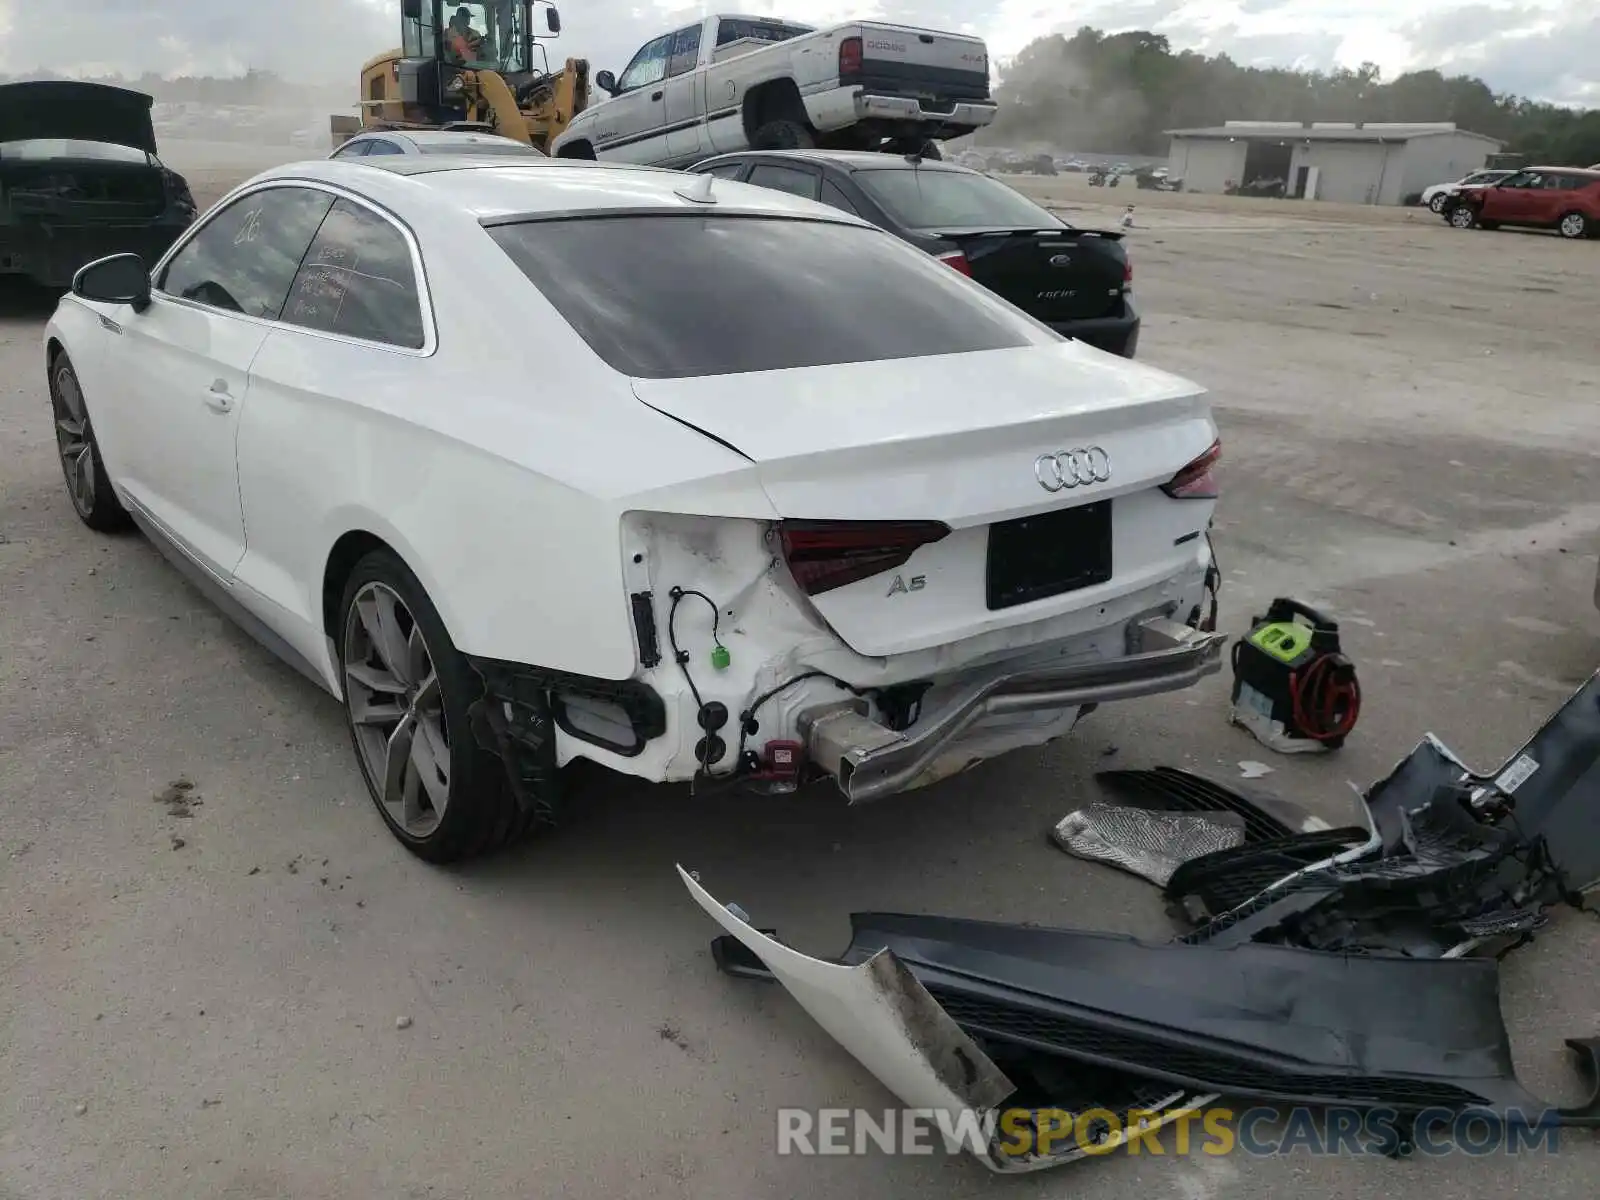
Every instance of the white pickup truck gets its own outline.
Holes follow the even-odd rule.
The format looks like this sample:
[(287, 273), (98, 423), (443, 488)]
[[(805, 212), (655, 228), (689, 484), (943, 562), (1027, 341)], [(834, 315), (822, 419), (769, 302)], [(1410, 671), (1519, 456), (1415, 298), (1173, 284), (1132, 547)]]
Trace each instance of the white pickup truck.
[(872, 22), (854, 22), (823, 30), (770, 18), (718, 14), (651, 40), (639, 50), (619, 77), (601, 70), (594, 81), (610, 97), (578, 114), (552, 145), (553, 155), (679, 167), (713, 154), (745, 150), (811, 147), (927, 152), (928, 144), (964, 135), (992, 122), (998, 108), (991, 97), (987, 49), (980, 38)]

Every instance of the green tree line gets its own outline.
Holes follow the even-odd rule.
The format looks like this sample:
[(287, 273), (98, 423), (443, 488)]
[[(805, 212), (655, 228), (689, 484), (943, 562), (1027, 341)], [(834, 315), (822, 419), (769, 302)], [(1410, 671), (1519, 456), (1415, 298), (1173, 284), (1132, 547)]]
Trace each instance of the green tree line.
[(1069, 38), (1059, 34), (1035, 40), (1005, 69), (997, 87), (1000, 115), (979, 141), (991, 145), (1041, 145), (1072, 152), (1164, 155), (1170, 146), (1164, 130), (1219, 125), (1228, 120), (1399, 122), (1453, 121), (1458, 127), (1502, 140), (1507, 151), (1524, 154), (1533, 162), (1584, 166), (1600, 162), (1600, 110), (1576, 110), (1494, 91), (1481, 79), (1429, 70), (1408, 73), (1386, 83), (1375, 65), (1325, 72), (1239, 66), (1225, 55), (1208, 56), (1189, 51), (1174, 53), (1166, 37), (1145, 31), (1109, 35), (1085, 26)]

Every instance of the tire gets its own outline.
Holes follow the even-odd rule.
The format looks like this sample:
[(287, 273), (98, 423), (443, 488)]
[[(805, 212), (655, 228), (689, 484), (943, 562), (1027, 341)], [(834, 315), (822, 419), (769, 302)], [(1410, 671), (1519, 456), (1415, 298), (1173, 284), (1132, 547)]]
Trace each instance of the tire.
[(806, 125), (792, 119), (780, 118), (763, 123), (756, 131), (751, 141), (751, 148), (755, 150), (774, 150), (809, 149), (815, 147), (815, 137)]
[[(522, 807), (516, 802), (501, 759), (480, 745), (473, 728), (472, 707), (484, 694), (484, 683), (451, 640), (430, 598), (409, 568), (389, 549), (375, 549), (357, 562), (345, 584), (340, 610), (338, 649), (347, 720), (358, 764), (376, 809), (397, 840), (419, 858), (437, 865), (482, 855), (522, 838), (553, 813), (556, 772), (549, 771), (545, 803)], [(403, 737), (405, 759), (389, 771), (389, 754)]]
[(881, 152), (889, 154), (907, 156), (916, 155), (923, 159), (934, 161), (942, 161), (942, 151), (938, 142), (931, 139), (922, 140), (906, 139), (889, 139), (876, 148)]
[(60, 464), (74, 510), (85, 525), (98, 532), (111, 533), (129, 529), (133, 522), (116, 495), (102, 458), (83, 394), (69, 356), (63, 351), (50, 361), (48, 381)]
[(1428, 206), (1433, 213), (1437, 215), (1442, 215), (1448, 199), (1448, 193), (1438, 193), (1428, 202)]
[(1469, 206), (1465, 204), (1456, 204), (1449, 209), (1448, 221), (1453, 228), (1465, 230), (1474, 228), (1479, 224), (1475, 211)]
[(1583, 213), (1577, 212), (1570, 212), (1562, 216), (1558, 224), (1558, 230), (1562, 237), (1573, 240), (1584, 238), (1590, 235), (1592, 231), (1590, 223)]

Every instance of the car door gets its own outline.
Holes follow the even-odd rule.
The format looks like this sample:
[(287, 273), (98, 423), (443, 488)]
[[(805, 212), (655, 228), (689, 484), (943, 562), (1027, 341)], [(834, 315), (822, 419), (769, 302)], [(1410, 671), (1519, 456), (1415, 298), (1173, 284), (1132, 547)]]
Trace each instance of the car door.
[(703, 118), (706, 111), (706, 75), (698, 70), (703, 25), (697, 23), (675, 32), (663, 87), (666, 148), (669, 163), (690, 163), (711, 153), (712, 149)]
[(240, 414), (249, 394), (249, 369), (273, 322), (278, 318), (303, 255), (334, 200), (330, 193), (298, 186), (266, 186), (243, 195), (207, 218), (157, 273), (150, 306), (142, 313), (119, 316), (124, 341), (119, 350), (119, 379), (127, 394), (114, 435), (121, 449), (120, 482), (125, 491), (183, 551), (219, 579), (229, 580), (244, 551), (246, 535), (240, 497), (235, 447)]
[(815, 200), (819, 199), (822, 179), (820, 171), (812, 167), (789, 162), (777, 162), (757, 161), (745, 182), (786, 192), (808, 199)]
[(1542, 226), (1556, 226), (1563, 215), (1577, 206), (1578, 194), (1580, 181), (1563, 174), (1549, 173), (1543, 179), (1544, 186), (1540, 190), (1534, 204), (1533, 218)]
[(618, 93), (597, 110), (595, 144), (597, 158), (653, 165), (668, 157), (663, 133), (665, 124), (664, 82), (676, 34), (667, 34), (648, 43), (639, 50), (618, 80)]
[(1485, 189), (1480, 215), (1483, 220), (1512, 223), (1526, 220), (1531, 206), (1530, 194), (1537, 185), (1540, 177), (1533, 172), (1519, 172), (1493, 187)]
[[(370, 203), (341, 196), (328, 213), (297, 272), (279, 323), (269, 333), (251, 368), (250, 401), (239, 423), (239, 491), (250, 536), (246, 555), (237, 567), (238, 596), (312, 664), (324, 662), (320, 582), (339, 507), (353, 492), (344, 482), (376, 472), (387, 480), (416, 462), (428, 462), (425, 443), (414, 459), (405, 421), (377, 415), (393, 397), (412, 393), (429, 368), (436, 337), (419, 252), (411, 235), (390, 215)], [(439, 480), (428, 480), (426, 467), (414, 481), (418, 503), (436, 503)]]

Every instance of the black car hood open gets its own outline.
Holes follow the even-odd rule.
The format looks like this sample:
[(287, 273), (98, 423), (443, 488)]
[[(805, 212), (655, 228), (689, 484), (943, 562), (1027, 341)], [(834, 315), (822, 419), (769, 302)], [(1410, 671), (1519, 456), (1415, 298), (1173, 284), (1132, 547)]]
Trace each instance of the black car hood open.
[(57, 139), (107, 142), (156, 154), (156, 142), (151, 113), (153, 98), (145, 93), (108, 85), (74, 81), (29, 81), (0, 85), (0, 143), (34, 139)]

